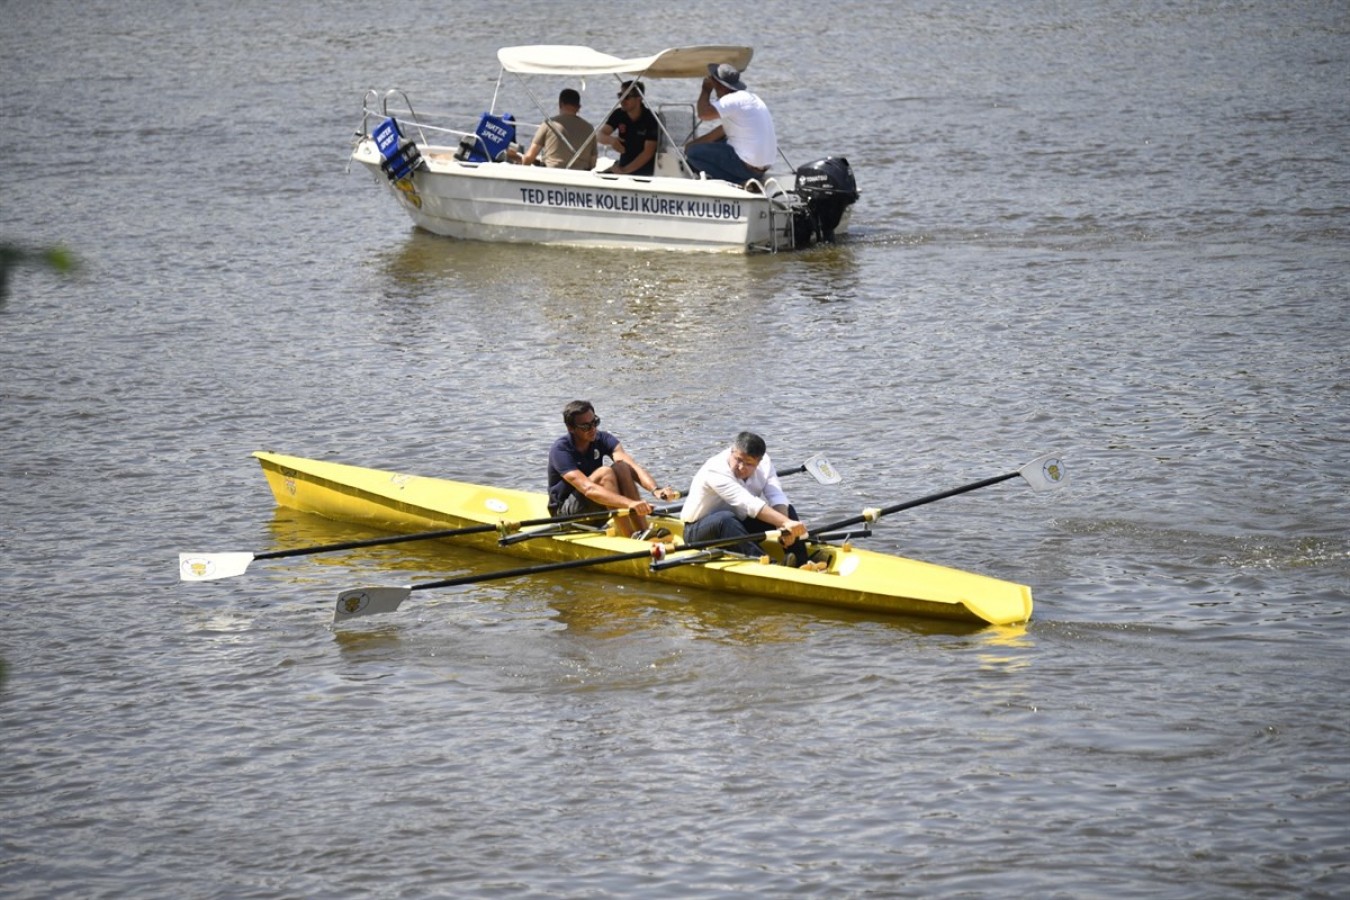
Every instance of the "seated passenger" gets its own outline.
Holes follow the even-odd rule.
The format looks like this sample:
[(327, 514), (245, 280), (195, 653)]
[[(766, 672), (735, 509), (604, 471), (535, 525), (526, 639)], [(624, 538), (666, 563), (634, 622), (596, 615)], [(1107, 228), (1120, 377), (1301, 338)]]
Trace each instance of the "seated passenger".
[(704, 121), (721, 120), (721, 124), (706, 134), (689, 142), (685, 149), (689, 165), (696, 173), (742, 185), (752, 180), (762, 180), (777, 156), (777, 142), (773, 119), (767, 107), (759, 97), (748, 90), (737, 70), (728, 64), (710, 64), (708, 76), (704, 78), (696, 105), (698, 117)]
[(559, 114), (543, 122), (538, 128), (526, 153), (522, 156), (514, 151), (509, 154), (511, 161), (533, 166), (542, 156), (542, 164), (548, 167), (589, 170), (595, 167), (597, 152), (593, 125), (578, 114), (581, 107), (581, 97), (575, 89), (565, 88), (559, 94)]
[(612, 174), (624, 174), (642, 176), (653, 176), (660, 132), (656, 117), (645, 104), (642, 82), (624, 81), (619, 94), (619, 107), (612, 112), (600, 130), (599, 142), (620, 152), (619, 162), (607, 171)]

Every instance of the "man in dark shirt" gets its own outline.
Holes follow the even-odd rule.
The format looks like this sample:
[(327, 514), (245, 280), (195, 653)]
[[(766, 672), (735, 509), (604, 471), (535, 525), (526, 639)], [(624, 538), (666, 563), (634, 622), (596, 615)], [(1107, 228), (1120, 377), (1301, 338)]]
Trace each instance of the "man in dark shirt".
[(600, 130), (598, 141), (620, 152), (618, 163), (609, 169), (610, 173), (643, 176), (653, 176), (659, 137), (659, 125), (655, 116), (645, 105), (642, 82), (625, 81), (619, 94), (619, 107), (612, 112)]
[[(678, 498), (678, 493), (669, 487), (658, 487), (655, 480), (623, 447), (615, 435), (599, 429), (600, 420), (589, 401), (579, 400), (568, 404), (562, 413), (568, 432), (556, 440), (550, 449), (548, 467), (549, 514), (563, 516), (611, 508), (629, 510), (629, 515), (616, 518), (619, 533), (627, 535), (646, 527), (644, 517), (654, 511), (651, 503), (640, 499), (639, 487), (645, 488), (659, 499), (670, 500)], [(612, 460), (612, 466), (603, 465), (606, 456)]]

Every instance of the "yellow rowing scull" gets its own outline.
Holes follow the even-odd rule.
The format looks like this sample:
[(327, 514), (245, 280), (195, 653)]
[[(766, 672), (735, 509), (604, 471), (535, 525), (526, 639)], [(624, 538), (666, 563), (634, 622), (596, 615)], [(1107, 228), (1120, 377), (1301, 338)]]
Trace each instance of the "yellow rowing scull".
[[(574, 526), (525, 541), (502, 543), (496, 530), (456, 537), (456, 543), (553, 564), (602, 565), (606, 573), (686, 585), (729, 594), (747, 594), (859, 611), (1003, 625), (1027, 622), (1032, 612), (1032, 594), (1027, 586), (907, 558), (862, 549), (848, 544), (821, 543), (813, 547), (813, 558), (824, 564), (822, 571), (798, 569), (731, 554), (708, 560), (680, 547), (681, 524), (677, 518), (653, 517), (652, 522), (673, 532), (667, 552), (643, 553), (646, 542), (611, 534), (602, 529)], [(266, 452), (255, 452), (278, 504), (286, 508), (398, 533), (531, 520), (548, 517), (546, 494), (387, 471)], [(652, 558), (664, 556), (667, 563), (687, 558), (704, 559), (687, 565), (652, 566)]]

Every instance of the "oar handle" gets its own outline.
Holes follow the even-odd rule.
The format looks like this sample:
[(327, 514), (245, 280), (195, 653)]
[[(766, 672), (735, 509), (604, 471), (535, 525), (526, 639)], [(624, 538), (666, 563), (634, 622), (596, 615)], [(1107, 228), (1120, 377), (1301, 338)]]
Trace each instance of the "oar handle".
[[(549, 537), (571, 533), (566, 526), (576, 521), (579, 517), (592, 519), (607, 516), (625, 517), (631, 515), (631, 510), (624, 508), (616, 508), (569, 517), (560, 517), (549, 521), (552, 526), (526, 532), (522, 531), (502, 535), (498, 541), (498, 545), (503, 547), (542, 537)], [(670, 516), (676, 514), (682, 506), (682, 502), (667, 507), (653, 508), (652, 516)], [(520, 525), (528, 525), (533, 524), (526, 521)]]
[[(254, 560), (274, 559), (412, 542), (462, 536), (499, 531), (514, 531), (523, 527), (580, 521), (608, 517), (614, 510), (589, 511), (563, 516), (531, 519), (517, 522), (501, 522), (358, 540), (264, 552), (252, 555)], [(678, 505), (672, 508), (678, 510)]]

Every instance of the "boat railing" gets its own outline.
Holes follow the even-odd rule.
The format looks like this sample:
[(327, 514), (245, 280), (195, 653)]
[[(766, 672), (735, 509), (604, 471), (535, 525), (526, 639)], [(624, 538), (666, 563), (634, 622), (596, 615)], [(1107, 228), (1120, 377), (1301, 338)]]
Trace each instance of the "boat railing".
[(467, 137), (474, 137), (479, 118), (462, 114), (440, 113), (419, 114), (414, 108), (406, 92), (400, 89), (392, 89), (382, 92), (372, 89), (366, 92), (363, 102), (360, 136), (368, 136), (373, 126), (388, 118), (392, 118), (397, 122), (402, 133), (422, 146), (456, 146)]
[[(415, 110), (409, 97), (403, 89), (392, 89), (381, 92), (370, 88), (363, 99), (362, 122), (357, 138), (369, 137), (372, 128), (390, 117), (396, 121), (402, 134), (423, 147), (464, 147), (467, 142), (478, 142), (486, 150), (476, 132), (479, 117), (445, 112), (420, 113)], [(654, 108), (660, 132), (654, 176), (687, 179), (698, 177), (689, 166), (684, 150), (685, 144), (696, 135), (699, 123), (692, 103), (662, 103)], [(746, 187), (753, 192), (761, 193), (775, 201), (771, 206), (791, 206), (791, 193), (770, 176), (760, 181), (753, 181)], [(518, 135), (533, 135), (538, 124), (516, 119)], [(778, 233), (781, 228), (771, 228), (773, 250), (785, 249)], [(603, 173), (605, 167), (603, 158), (596, 170)], [(791, 214), (790, 210), (779, 209), (777, 215)], [(787, 248), (792, 247), (789, 235)]]
[(753, 193), (762, 193), (768, 200), (767, 208), (769, 220), (769, 240), (764, 244), (750, 246), (754, 249), (775, 253), (796, 248), (796, 235), (794, 220), (800, 198), (794, 193), (785, 189), (777, 179), (771, 176), (761, 179), (752, 179), (745, 188)]

